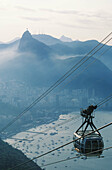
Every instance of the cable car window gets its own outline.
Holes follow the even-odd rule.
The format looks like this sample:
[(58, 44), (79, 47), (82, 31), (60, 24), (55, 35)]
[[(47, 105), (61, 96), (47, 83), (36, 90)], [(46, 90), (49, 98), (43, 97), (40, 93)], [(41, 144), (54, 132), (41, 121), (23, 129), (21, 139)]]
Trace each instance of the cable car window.
[(104, 144), (102, 140), (100, 140), (99, 143), (99, 147), (102, 148), (104, 147)]
[(97, 150), (99, 146), (98, 145), (98, 141), (96, 140), (97, 141), (92, 141), (92, 150)]
[(91, 148), (91, 141), (87, 140), (86, 143), (86, 148)]
[(88, 153), (86, 152), (91, 152), (91, 141), (87, 140), (85, 144), (85, 152)]

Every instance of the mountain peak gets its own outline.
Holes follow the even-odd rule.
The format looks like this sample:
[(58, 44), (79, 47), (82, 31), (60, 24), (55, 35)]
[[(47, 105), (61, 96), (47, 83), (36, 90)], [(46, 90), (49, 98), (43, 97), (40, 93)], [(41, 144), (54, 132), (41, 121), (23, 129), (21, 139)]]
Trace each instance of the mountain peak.
[(24, 32), (22, 36), (22, 39), (27, 39), (27, 40), (32, 38), (32, 35), (31, 34), (28, 30)]
[(35, 54), (39, 57), (41, 57), (41, 59), (46, 58), (48, 55), (49, 57), (49, 55), (51, 51), (49, 47), (43, 43), (33, 38), (30, 32), (28, 30), (24, 32), (20, 41), (18, 49), (20, 52), (29, 52)]
[(63, 35), (60, 37), (60, 39), (61, 41), (66, 42), (72, 42), (72, 39)]

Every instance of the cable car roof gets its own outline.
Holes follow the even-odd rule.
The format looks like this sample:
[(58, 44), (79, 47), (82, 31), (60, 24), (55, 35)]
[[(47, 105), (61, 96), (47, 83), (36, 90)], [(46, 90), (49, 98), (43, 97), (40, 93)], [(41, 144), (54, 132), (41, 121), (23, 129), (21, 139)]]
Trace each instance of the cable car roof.
[[(99, 136), (98, 132), (93, 132), (93, 133), (85, 137), (88, 138), (92, 137), (97, 138), (101, 138), (103, 137)], [(74, 132), (74, 135), (78, 137), (79, 138), (83, 135), (83, 131), (80, 131), (76, 132), (78, 133)], [(91, 132), (93, 131), (91, 130), (86, 130), (85, 135), (86, 135)]]

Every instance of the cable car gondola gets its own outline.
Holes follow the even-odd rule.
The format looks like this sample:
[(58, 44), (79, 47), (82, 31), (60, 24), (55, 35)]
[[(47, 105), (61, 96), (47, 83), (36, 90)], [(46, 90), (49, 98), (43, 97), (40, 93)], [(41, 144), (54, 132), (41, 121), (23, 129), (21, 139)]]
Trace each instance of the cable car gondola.
[[(81, 110), (81, 115), (83, 118), (83, 122), (82, 124), (77, 130), (74, 134), (73, 136), (73, 140), (77, 140), (73, 142), (75, 143), (74, 144), (75, 150), (82, 154), (87, 154), (90, 156), (93, 155), (101, 155), (103, 151), (104, 146), (103, 139), (103, 138), (100, 133), (95, 126), (93, 122), (93, 120), (94, 116), (92, 114), (95, 108), (96, 110), (97, 106), (97, 105), (95, 106), (91, 105), (85, 110)], [(87, 130), (88, 126), (90, 126), (90, 130)], [(99, 151), (97, 153), (97, 150), (101, 150)], [(91, 154), (88, 154), (89, 152)], [(82, 127), (82, 131), (81, 129)], [(88, 134), (90, 135), (87, 135)], [(91, 153), (92, 152), (94, 153)]]

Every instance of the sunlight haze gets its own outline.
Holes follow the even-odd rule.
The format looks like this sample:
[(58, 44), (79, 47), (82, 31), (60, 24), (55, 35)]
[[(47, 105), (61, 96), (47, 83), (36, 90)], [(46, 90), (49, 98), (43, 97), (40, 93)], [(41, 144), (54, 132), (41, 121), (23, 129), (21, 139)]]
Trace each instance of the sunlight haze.
[(33, 1), (25, 0), (18, 0), (20, 1), (14, 0), (0, 0), (0, 26), (1, 24), (0, 33), (0, 42), (7, 42), (17, 37), (21, 37), (24, 31), (25, 31), (27, 27), (31, 33), (32, 34), (48, 34), (57, 38), (59, 38), (63, 35), (64, 35), (73, 39), (73, 40), (77, 40), (84, 41), (90, 39), (96, 39), (99, 41), (104, 37), (110, 32), (111, 32), (112, 24), (112, 10), (111, 12), (112, 5), (112, 1), (110, 0), (60, 0), (31, 0)]

